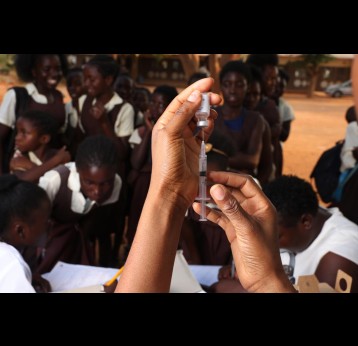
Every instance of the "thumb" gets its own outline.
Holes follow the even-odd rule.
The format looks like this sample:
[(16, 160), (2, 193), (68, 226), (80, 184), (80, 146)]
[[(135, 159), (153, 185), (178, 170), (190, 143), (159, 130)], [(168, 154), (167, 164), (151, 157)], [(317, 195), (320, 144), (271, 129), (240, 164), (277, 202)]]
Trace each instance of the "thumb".
[(196, 111), (199, 107), (201, 102), (201, 94), (199, 90), (194, 90), (190, 95), (186, 101), (179, 107), (172, 118), (165, 127), (169, 132), (174, 133), (181, 134), (182, 132), (194, 116)]
[(223, 228), (231, 226), (233, 227), (238, 238), (244, 237), (253, 230), (253, 226), (250, 215), (242, 208), (240, 204), (227, 188), (222, 185), (218, 184), (210, 188), (210, 193), (213, 198), (220, 209), (226, 217), (223, 221), (224, 223)]

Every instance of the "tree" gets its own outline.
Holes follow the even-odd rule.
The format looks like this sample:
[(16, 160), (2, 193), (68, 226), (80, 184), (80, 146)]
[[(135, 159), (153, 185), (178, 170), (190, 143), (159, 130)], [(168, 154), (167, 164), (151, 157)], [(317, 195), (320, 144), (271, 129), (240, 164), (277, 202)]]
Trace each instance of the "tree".
[(295, 66), (304, 68), (308, 77), (310, 80), (310, 84), (307, 93), (307, 97), (312, 97), (314, 93), (316, 86), (318, 78), (319, 69), (321, 65), (334, 59), (333, 55), (327, 54), (302, 54), (301, 59), (295, 62)]

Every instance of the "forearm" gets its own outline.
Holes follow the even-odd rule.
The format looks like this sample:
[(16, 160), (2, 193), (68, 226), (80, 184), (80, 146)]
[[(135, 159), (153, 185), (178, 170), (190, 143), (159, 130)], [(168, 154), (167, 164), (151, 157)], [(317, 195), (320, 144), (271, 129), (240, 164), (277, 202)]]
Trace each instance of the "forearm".
[(166, 194), (150, 188), (140, 219), (134, 241), (126, 263), (124, 271), (117, 287), (116, 292), (138, 292), (146, 293), (169, 292), (175, 256), (180, 236), (180, 232), (187, 207), (180, 201), (176, 200), (176, 197), (171, 198), (167, 198)]
[(131, 158), (131, 166), (139, 171), (146, 162), (148, 158), (148, 154), (150, 146), (151, 133), (153, 132), (149, 131), (144, 135), (142, 142), (138, 145), (136, 145), (132, 151)]

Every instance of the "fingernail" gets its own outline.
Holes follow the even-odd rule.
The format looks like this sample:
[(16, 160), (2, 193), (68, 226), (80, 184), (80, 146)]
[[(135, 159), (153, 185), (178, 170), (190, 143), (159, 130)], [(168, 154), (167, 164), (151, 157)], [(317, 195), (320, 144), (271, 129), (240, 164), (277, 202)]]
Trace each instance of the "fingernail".
[(190, 102), (195, 102), (198, 98), (200, 94), (201, 93), (197, 90), (194, 90), (188, 98), (187, 100)]
[(217, 185), (212, 187), (211, 192), (212, 197), (216, 199), (217, 200), (222, 201), (224, 199), (225, 195), (225, 191), (221, 186)]

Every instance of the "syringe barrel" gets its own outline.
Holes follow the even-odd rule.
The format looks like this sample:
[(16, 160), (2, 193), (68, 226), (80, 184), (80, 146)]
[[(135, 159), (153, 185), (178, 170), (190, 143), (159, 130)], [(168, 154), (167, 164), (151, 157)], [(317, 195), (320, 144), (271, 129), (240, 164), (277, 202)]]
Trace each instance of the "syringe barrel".
[(210, 114), (210, 100), (209, 93), (206, 92), (201, 94), (202, 96), (202, 101), (200, 107), (195, 114), (198, 120), (197, 126), (200, 127), (208, 127), (208, 118)]

